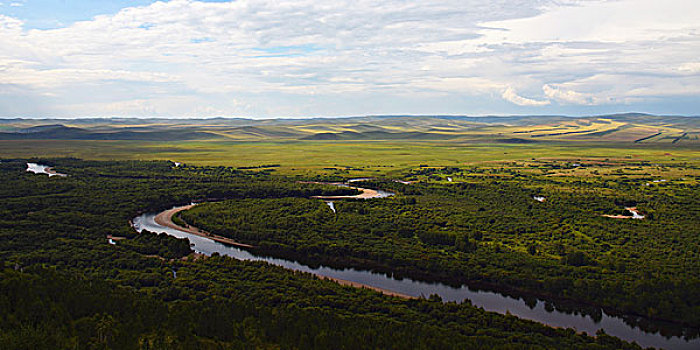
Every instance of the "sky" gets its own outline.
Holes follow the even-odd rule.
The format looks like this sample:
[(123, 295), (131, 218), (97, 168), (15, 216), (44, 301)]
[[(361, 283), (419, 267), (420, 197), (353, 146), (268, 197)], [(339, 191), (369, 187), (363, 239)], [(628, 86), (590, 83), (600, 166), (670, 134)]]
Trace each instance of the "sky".
[(700, 115), (700, 0), (393, 0), (273, 1), (263, 0), (214, 1), (0, 0), (0, 118), (17, 117), (236, 117), (265, 118), (413, 114), (493, 115), (536, 114), (590, 115), (633, 111), (660, 114)]

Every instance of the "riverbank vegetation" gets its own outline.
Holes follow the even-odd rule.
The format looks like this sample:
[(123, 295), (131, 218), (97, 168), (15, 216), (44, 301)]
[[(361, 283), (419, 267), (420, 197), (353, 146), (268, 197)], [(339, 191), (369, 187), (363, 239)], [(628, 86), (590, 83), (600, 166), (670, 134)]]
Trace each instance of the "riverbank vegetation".
[[(681, 323), (693, 327), (700, 326), (700, 246), (697, 229), (700, 206), (699, 169), (688, 164), (658, 166), (643, 162), (614, 161), (597, 163), (549, 162), (522, 162), (492, 167), (420, 167), (408, 170), (404, 177), (418, 182), (403, 184), (387, 180), (365, 181), (361, 186), (392, 190), (400, 194), (396, 197), (363, 201), (338, 201), (335, 214), (321, 201), (301, 198), (239, 199), (201, 205), (179, 214), (179, 218), (191, 225), (256, 246), (263, 253), (302, 260), (311, 263), (372, 269), (400, 276), (474, 286), (519, 294), (534, 295), (557, 301), (571, 301), (600, 306), (613, 313), (629, 314)], [(646, 216), (643, 220), (617, 220), (602, 215), (623, 213), (633, 205)], [(538, 195), (547, 198), (543, 203), (533, 199)], [(658, 181), (663, 175), (668, 181)]]
[[(196, 260), (178, 239), (154, 234), (137, 235), (128, 223), (138, 213), (161, 210), (191, 201), (229, 198), (274, 200), (309, 203), (308, 196), (355, 194), (354, 190), (316, 184), (300, 184), (297, 179), (225, 167), (174, 166), (171, 162), (112, 161), (102, 162), (71, 159), (35, 159), (69, 175), (64, 178), (40, 176), (25, 172), (27, 160), (4, 159), (0, 164), (0, 284), (0, 348), (15, 349), (57, 348), (189, 349), (284, 348), (454, 348), (495, 349), (499, 348), (634, 349), (639, 347), (602, 334), (594, 338), (564, 329), (555, 329), (507, 315), (493, 314), (465, 304), (443, 303), (435, 299), (405, 300), (381, 295), (377, 292), (349, 287), (258, 262), (245, 262), (218, 256)], [(419, 193), (395, 198), (409, 205), (423, 205)], [(369, 200), (367, 211), (374, 213), (382, 205)], [(107, 235), (127, 238), (110, 245)], [(359, 203), (339, 203), (345, 210)], [(328, 212), (318, 212), (326, 219)], [(165, 249), (154, 249), (160, 243)]]

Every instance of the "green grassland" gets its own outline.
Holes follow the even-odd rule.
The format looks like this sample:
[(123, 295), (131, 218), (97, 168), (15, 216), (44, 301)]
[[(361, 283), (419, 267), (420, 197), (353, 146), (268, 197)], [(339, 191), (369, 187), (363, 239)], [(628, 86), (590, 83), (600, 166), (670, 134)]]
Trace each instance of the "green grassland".
[(676, 145), (602, 144), (556, 142), (532, 144), (519, 144), (418, 141), (296, 141), (274, 142), (192, 141), (171, 142), (129, 141), (22, 140), (18, 141), (0, 141), (0, 157), (8, 158), (19, 157), (69, 157), (98, 160), (169, 160), (196, 165), (247, 167), (274, 164), (280, 165), (276, 170), (282, 174), (327, 174), (366, 175), (399, 173), (403, 170), (425, 164), (433, 166), (454, 166), (468, 164), (486, 165), (519, 160), (619, 160), (637, 161), (642, 160), (663, 163), (685, 162), (700, 163), (699, 147)]

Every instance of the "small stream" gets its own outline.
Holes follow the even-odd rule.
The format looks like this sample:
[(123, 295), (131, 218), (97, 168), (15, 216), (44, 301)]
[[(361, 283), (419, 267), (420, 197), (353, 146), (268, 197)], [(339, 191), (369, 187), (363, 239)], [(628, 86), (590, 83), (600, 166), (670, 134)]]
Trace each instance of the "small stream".
[(335, 206), (333, 201), (325, 201), (325, 202), (333, 212), (333, 213), (337, 213), (336, 212)]
[(322, 266), (315, 268), (294, 261), (266, 256), (260, 256), (245, 250), (213, 241), (207, 238), (198, 236), (157, 224), (154, 220), (156, 213), (142, 215), (133, 219), (133, 227), (138, 231), (146, 230), (158, 233), (162, 232), (178, 238), (188, 238), (197, 252), (209, 255), (217, 253), (241, 260), (262, 261), (292, 270), (306, 272), (319, 276), (330, 277), (359, 283), (415, 297), (437, 294), (446, 302), (451, 301), (460, 302), (469, 299), (474, 306), (503, 314), (507, 312), (521, 318), (536, 321), (554, 327), (571, 328), (593, 335), (600, 329), (604, 329), (606, 333), (628, 341), (633, 341), (645, 347), (656, 347), (668, 349), (695, 350), (700, 349), (700, 338), (688, 340), (675, 336), (664, 336), (656, 332), (647, 332), (629, 325), (621, 318), (602, 313), (601, 319), (597, 322), (589, 316), (567, 313), (558, 310), (546, 311), (544, 302), (539, 299), (533, 307), (528, 306), (524, 300), (501, 295), (493, 292), (473, 290), (466, 286), (454, 287), (439, 283), (430, 283), (408, 279), (395, 279), (384, 274), (354, 269), (338, 269)]

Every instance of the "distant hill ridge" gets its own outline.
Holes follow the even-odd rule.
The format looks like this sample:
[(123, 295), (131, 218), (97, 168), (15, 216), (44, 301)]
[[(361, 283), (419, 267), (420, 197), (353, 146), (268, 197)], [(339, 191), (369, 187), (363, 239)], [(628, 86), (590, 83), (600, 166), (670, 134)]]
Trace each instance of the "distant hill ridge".
[(584, 117), (575, 117), (555, 115), (496, 116), (412, 115), (392, 115), (291, 119), (267, 119), (261, 120), (237, 118), (184, 119), (150, 118), (143, 119), (131, 118), (45, 119), (0, 119), (0, 140), (132, 140), (155, 141), (199, 140), (238, 140), (242, 141), (285, 140), (341, 141), (362, 140), (452, 140), (521, 143), (559, 141), (629, 142), (642, 143), (666, 142), (679, 145), (700, 143), (700, 117), (680, 116), (663, 116), (641, 113), (622, 113)]
[(585, 116), (549, 115), (507, 115), (503, 116), (493, 115), (475, 116), (461, 115), (376, 115), (333, 117), (285, 118), (253, 119), (251, 118), (233, 117), (185, 118), (148, 117), (146, 118), (126, 117), (92, 117), (68, 119), (62, 118), (0, 118), (0, 124), (13, 124), (23, 122), (34, 122), (38, 124), (54, 123), (59, 125), (72, 124), (94, 124), (109, 123), (113, 125), (129, 125), (146, 123), (163, 122), (193, 124), (204, 124), (208, 123), (225, 125), (258, 124), (266, 124), (275, 123), (284, 124), (300, 122), (346, 120), (352, 120), (363, 119), (368, 120), (402, 118), (430, 118), (452, 120), (465, 120), (477, 122), (506, 122), (522, 120), (543, 119), (573, 119), (606, 118), (618, 119), (633, 118), (643, 118), (647, 117), (667, 119), (690, 118), (700, 118), (700, 115), (693, 116), (671, 115), (659, 115), (635, 112), (628, 112), (624, 113), (605, 114)]
[(142, 132), (132, 131), (96, 132), (74, 127), (69, 127), (58, 124), (44, 125), (27, 128), (14, 132), (6, 132), (0, 133), (0, 140), (102, 140), (163, 140), (163, 141), (180, 139), (185, 140), (212, 138), (214, 135), (204, 132), (182, 130), (162, 131), (146, 131)]

